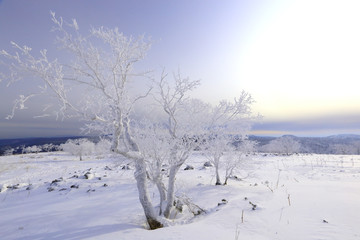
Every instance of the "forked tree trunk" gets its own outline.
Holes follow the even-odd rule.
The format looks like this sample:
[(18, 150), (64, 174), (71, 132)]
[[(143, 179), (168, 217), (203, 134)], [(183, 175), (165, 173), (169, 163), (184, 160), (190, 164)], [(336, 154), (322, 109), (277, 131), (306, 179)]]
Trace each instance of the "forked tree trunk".
[(145, 164), (143, 160), (144, 159), (137, 159), (135, 165), (135, 171), (134, 175), (137, 183), (137, 186), (139, 194), (139, 199), (142, 206), (148, 223), (151, 230), (163, 227), (163, 224), (157, 220), (157, 216), (154, 209), (150, 199), (149, 194), (147, 190), (147, 180)]
[(167, 218), (169, 218), (171, 210), (172, 209), (175, 197), (174, 198), (175, 184), (176, 175), (182, 164), (178, 164), (174, 166), (171, 166), (170, 168), (168, 184), (167, 200), (166, 207), (164, 212), (164, 216)]

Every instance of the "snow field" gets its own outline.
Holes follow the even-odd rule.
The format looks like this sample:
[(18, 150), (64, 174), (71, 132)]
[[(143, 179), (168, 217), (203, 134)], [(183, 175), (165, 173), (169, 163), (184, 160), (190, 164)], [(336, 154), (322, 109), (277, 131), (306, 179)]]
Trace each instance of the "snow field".
[[(132, 169), (124, 170), (129, 162), (125, 159), (112, 156), (96, 157), (86, 157), (84, 161), (61, 152), (0, 157), (0, 239), (232, 239), (360, 239), (359, 219), (360, 205), (360, 156), (324, 155), (305, 155), (279, 156), (259, 154), (245, 160), (240, 170), (236, 172), (237, 179), (231, 179), (227, 186), (215, 186), (215, 173), (212, 167), (202, 167), (206, 159), (199, 153), (194, 153), (186, 164), (193, 165), (194, 170), (181, 170), (177, 177), (176, 188), (176, 195), (184, 196), (207, 212), (189, 220), (186, 214), (178, 216), (167, 224), (171, 226), (152, 231), (146, 230), (145, 220), (138, 196)], [(156, 188), (151, 188), (154, 206), (159, 203)], [(223, 199), (228, 203), (219, 205)]]

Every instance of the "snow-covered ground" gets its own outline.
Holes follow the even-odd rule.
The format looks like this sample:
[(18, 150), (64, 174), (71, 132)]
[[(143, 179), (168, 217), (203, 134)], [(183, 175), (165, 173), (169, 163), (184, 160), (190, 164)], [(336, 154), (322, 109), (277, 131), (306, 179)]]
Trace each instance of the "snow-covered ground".
[[(253, 240), (268, 239), (327, 239), (360, 239), (360, 156), (320, 155), (268, 156), (260, 154), (246, 160), (237, 175), (239, 179), (230, 179), (228, 186), (215, 186), (214, 168), (203, 168), (205, 158), (199, 153), (194, 154), (187, 163), (194, 166), (194, 170), (181, 170), (177, 178), (177, 195), (184, 195), (207, 212), (189, 220), (175, 219), (173, 226), (151, 231), (146, 229), (145, 221), (138, 197), (132, 169), (124, 169), (128, 162), (124, 159), (110, 157), (87, 157), (83, 161), (62, 152), (0, 157), (0, 239), (181, 239), (249, 239)], [(155, 204), (158, 203), (155, 187), (152, 194)], [(224, 198), (228, 203), (219, 206)]]

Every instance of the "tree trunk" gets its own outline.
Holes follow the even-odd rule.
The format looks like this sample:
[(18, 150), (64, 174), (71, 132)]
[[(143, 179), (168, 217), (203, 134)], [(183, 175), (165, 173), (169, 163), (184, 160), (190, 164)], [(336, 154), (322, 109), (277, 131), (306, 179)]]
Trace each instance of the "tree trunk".
[(128, 148), (132, 151), (139, 151), (139, 149), (137, 145), (134, 141), (130, 133), (130, 125), (129, 120), (126, 116), (123, 120), (124, 136), (124, 140), (125, 138), (127, 145), (128, 143)]
[(117, 152), (119, 144), (121, 132), (121, 129), (118, 127), (116, 127), (116, 129), (114, 131), (112, 140), (111, 149), (112, 152)]
[(166, 189), (164, 185), (164, 184), (161, 179), (157, 179), (155, 182), (156, 185), (158, 189), (160, 197), (160, 204), (159, 204), (160, 206), (159, 215), (162, 215), (164, 207), (165, 207), (164, 205), (166, 201)]
[(220, 158), (214, 158), (214, 161), (215, 165), (214, 163), (216, 174), (216, 181), (215, 185), (222, 185), (221, 182), (219, 172), (219, 162)]
[(139, 199), (142, 206), (148, 223), (151, 230), (163, 227), (163, 224), (157, 220), (157, 217), (150, 199), (147, 187), (147, 180), (145, 164), (142, 158), (135, 161), (135, 167), (136, 169), (134, 174), (137, 184), (137, 186), (139, 194)]
[(218, 168), (219, 167), (214, 168), (216, 169), (216, 181), (215, 185), (222, 185), (220, 179)]
[(225, 179), (224, 185), (227, 185), (228, 177), (227, 175)]
[(175, 185), (176, 175), (182, 164), (178, 164), (174, 166), (171, 166), (170, 168), (168, 184), (167, 201), (166, 207), (164, 212), (164, 216), (167, 218), (169, 218), (171, 209), (172, 209), (174, 201), (175, 196), (174, 198)]

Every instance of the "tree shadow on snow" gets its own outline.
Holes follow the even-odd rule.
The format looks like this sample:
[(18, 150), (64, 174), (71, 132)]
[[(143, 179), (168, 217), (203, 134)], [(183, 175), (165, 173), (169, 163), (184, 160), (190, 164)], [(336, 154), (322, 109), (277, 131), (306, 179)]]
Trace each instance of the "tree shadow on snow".
[(61, 240), (65, 239), (70, 240), (79, 240), (88, 238), (92, 238), (103, 235), (115, 232), (119, 232), (125, 229), (139, 228), (139, 225), (127, 224), (113, 224), (109, 225), (101, 225), (89, 227), (69, 229), (66, 229), (54, 232), (38, 233), (40, 234), (29, 235), (25, 237), (17, 238), (19, 240), (37, 239), (38, 240), (46, 240), (50, 239), (55, 240)]

